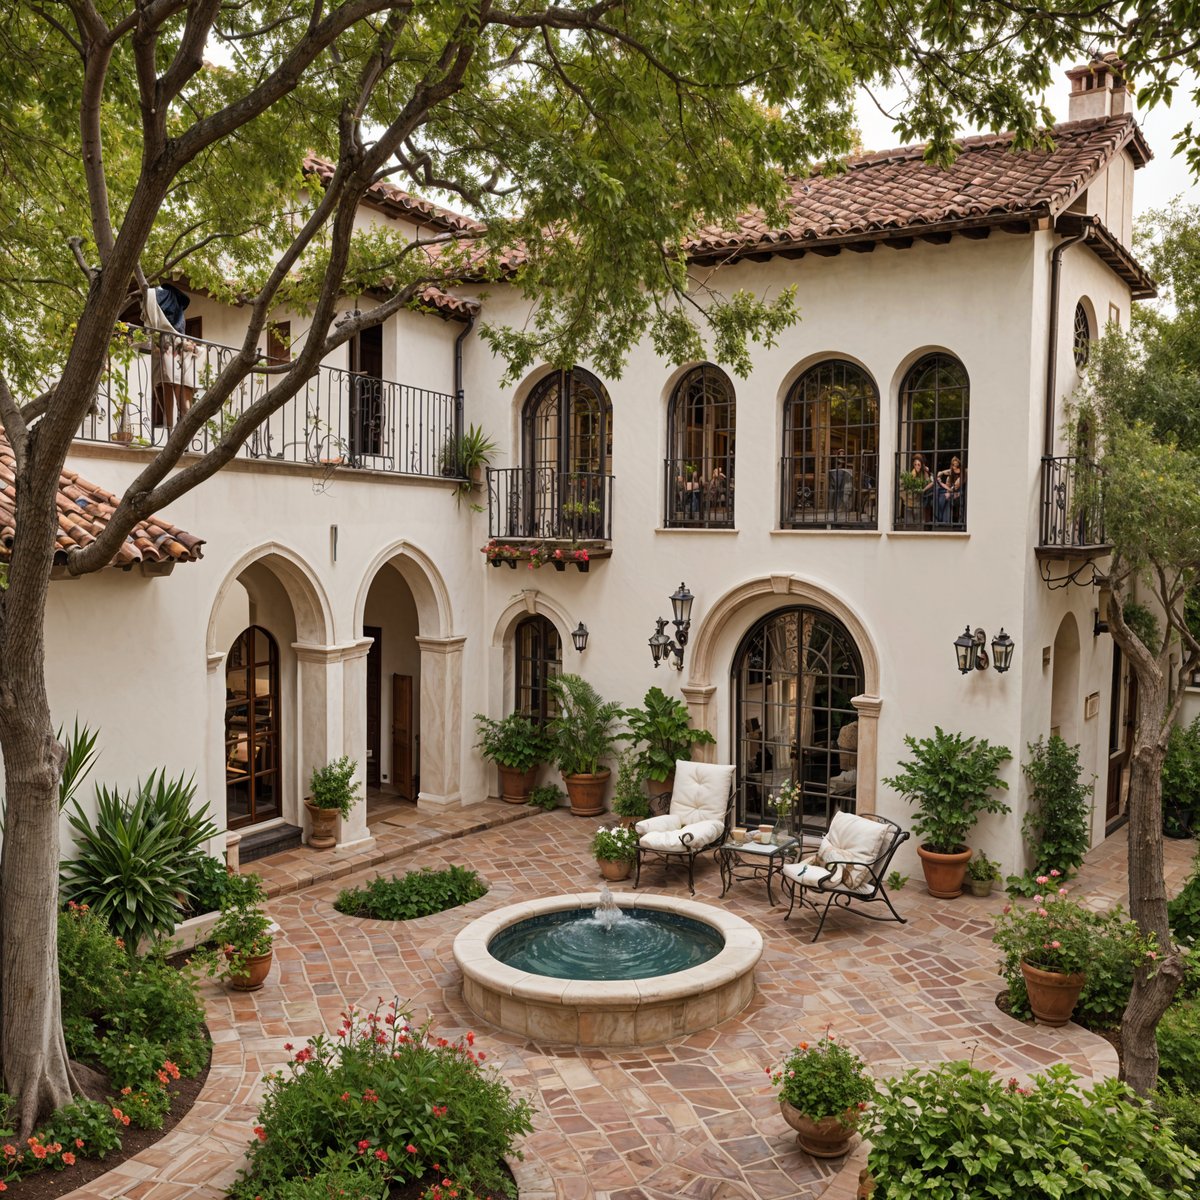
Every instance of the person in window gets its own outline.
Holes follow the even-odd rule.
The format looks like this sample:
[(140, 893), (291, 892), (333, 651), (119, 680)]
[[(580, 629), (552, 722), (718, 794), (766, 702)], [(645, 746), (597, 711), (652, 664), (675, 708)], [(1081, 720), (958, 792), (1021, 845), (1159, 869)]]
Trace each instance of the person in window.
[(959, 456), (953, 455), (949, 467), (938, 472), (936, 479), (937, 495), (937, 520), (939, 524), (956, 524), (962, 521), (962, 503), (965, 486), (965, 474)]
[(677, 487), (682, 495), (684, 503), (684, 510), (687, 516), (692, 517), (698, 516), (700, 511), (701, 491), (703, 484), (702, 477), (694, 464), (688, 463), (683, 466), (681, 475), (677, 477)]
[(922, 454), (918, 453), (913, 455), (911, 473), (921, 484), (920, 489), (914, 495), (912, 502), (914, 507), (919, 503), (921, 512), (921, 519), (928, 524), (933, 519), (934, 499), (934, 480), (931, 472)]

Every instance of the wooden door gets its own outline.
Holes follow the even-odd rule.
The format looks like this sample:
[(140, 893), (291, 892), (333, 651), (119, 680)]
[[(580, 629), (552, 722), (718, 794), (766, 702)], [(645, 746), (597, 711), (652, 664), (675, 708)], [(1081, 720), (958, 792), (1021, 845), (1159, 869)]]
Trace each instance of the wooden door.
[(392, 766), (391, 781), (394, 788), (404, 799), (416, 800), (413, 772), (413, 715), (412, 711), (413, 679), (411, 675), (392, 674)]
[(363, 626), (363, 636), (374, 639), (367, 656), (367, 684), (366, 707), (367, 745), (366, 779), (368, 787), (379, 787), (381, 780), (381, 691), (382, 659), (382, 631), (380, 627)]

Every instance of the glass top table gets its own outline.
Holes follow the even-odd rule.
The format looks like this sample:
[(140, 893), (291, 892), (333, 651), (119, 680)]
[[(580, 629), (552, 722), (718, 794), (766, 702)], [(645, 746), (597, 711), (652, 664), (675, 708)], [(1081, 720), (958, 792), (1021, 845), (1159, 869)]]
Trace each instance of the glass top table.
[(774, 906), (772, 877), (782, 872), (783, 867), (802, 846), (801, 838), (786, 836), (777, 841), (765, 843), (749, 840), (739, 843), (729, 839), (716, 848), (716, 857), (722, 880), (722, 899), (737, 879), (745, 881), (765, 878), (769, 903)]

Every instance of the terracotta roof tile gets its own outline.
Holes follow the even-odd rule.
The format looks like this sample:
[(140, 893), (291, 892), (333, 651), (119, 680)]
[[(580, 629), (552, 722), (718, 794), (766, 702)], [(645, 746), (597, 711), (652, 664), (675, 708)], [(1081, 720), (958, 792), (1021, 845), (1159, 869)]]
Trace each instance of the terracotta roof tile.
[[(67, 469), (61, 473), (57, 498), (58, 522), (54, 566), (64, 566), (72, 549), (90, 544), (99, 534), (118, 503), (116, 496)], [(161, 520), (155, 515), (136, 525), (111, 562), (110, 566), (126, 568), (139, 563), (169, 563), (194, 561), (202, 557), (203, 540)], [(15, 506), (15, 463), (10, 444), (0, 428), (0, 563), (9, 561), (14, 536)]]

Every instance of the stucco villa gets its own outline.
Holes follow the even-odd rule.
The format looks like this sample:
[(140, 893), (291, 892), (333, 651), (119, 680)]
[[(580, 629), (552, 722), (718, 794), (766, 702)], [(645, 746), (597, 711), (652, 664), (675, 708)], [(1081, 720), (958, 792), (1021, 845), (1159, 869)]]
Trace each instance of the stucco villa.
[[(976, 840), (1009, 871), (1021, 865), (1024, 789), (1019, 763), (1027, 743), (1054, 730), (1079, 747), (1085, 772), (1098, 778), (1091, 836), (1098, 842), (1122, 820), (1133, 682), (1101, 624), (1089, 563), (1104, 558), (1104, 530), (1072, 507), (1072, 488), (1090, 464), (1069, 457), (1066, 408), (1094, 340), (1155, 288), (1130, 251), (1135, 174), (1150, 158), (1122, 79), (1109, 68), (1072, 70), (1069, 109), (1049, 151), (1013, 151), (1006, 135), (966, 138), (950, 170), (923, 163), (921, 147), (868, 154), (839, 175), (795, 180), (785, 229), (749, 213), (732, 229), (705, 229), (688, 248), (719, 289), (773, 293), (795, 284), (802, 317), (738, 379), (711, 362), (672, 367), (641, 344), (618, 379), (582, 364), (567, 373), (538, 368), (511, 389), (475, 325), (522, 323), (526, 302), (504, 282), (442, 294), (356, 338), (250, 441), (234, 465), (138, 529), (111, 570), (51, 584), (47, 663), (54, 712), (102, 728), (102, 777), (126, 785), (156, 766), (192, 773), (219, 826), (257, 854), (305, 836), (303, 800), (311, 768), (346, 753), (359, 762), (367, 796), (341, 828), (343, 846), (364, 845), (371, 806), (389, 798), (432, 809), (474, 804), (497, 790), (494, 773), (475, 752), (472, 713), (547, 712), (546, 677), (562, 669), (584, 674), (605, 697), (633, 705), (653, 683), (681, 696), (716, 741), (706, 756), (736, 765), (738, 817), (753, 820), (784, 778), (802, 785), (805, 822), (820, 828), (838, 808), (881, 813), (908, 825), (907, 805), (880, 783), (904, 754), (903, 738), (942, 726), (1009, 745), (1012, 816), (987, 818)], [(135, 349), (124, 388), (110, 388), (76, 439), (59, 497), (63, 561), (162, 441), (172, 402), (198, 392), (243, 326), (239, 309), (191, 294), (185, 338)], [(363, 218), (408, 230), (469, 230), (472, 221), (383, 184), (364, 203)], [(459, 504), (446, 453), (469, 423), (499, 444), (481, 488)], [(682, 580), (694, 597), (686, 653), (656, 667), (647, 644)], [(262, 354), (279, 361), (306, 337), (303, 317), (277, 311)], [(961, 673), (954, 640), (983, 630)], [(12, 526), (11, 491), (0, 490), (0, 526)]]

